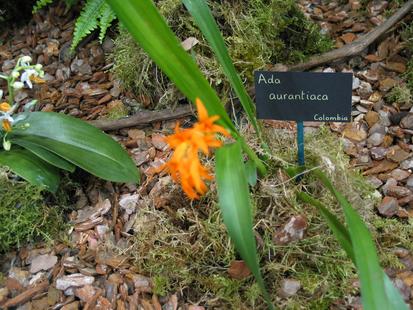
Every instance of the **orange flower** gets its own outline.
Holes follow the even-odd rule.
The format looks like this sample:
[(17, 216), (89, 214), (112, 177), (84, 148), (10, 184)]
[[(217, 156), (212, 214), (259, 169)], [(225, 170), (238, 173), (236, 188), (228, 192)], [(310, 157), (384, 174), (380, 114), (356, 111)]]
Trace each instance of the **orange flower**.
[(184, 191), (190, 199), (198, 199), (199, 195), (206, 194), (207, 187), (204, 181), (213, 179), (212, 175), (210, 175), (208, 169), (202, 165), (198, 156), (200, 151), (208, 156), (210, 148), (216, 148), (221, 146), (223, 142), (216, 138), (216, 134), (219, 133), (225, 136), (229, 136), (229, 133), (221, 126), (214, 124), (220, 116), (209, 116), (207, 111), (201, 100), (197, 97), (196, 103), (198, 114), (198, 121), (192, 128), (182, 129), (177, 125), (175, 129), (175, 133), (166, 137), (166, 141), (174, 151), (170, 159), (162, 168), (168, 171), (171, 175), (174, 181), (180, 182)]
[(10, 132), (12, 129), (10, 121), (6, 119), (5, 119), (3, 120), (2, 121), (2, 125), (3, 129), (7, 132)]
[(7, 102), (4, 102), (0, 103), (0, 111), (3, 112), (8, 112), (11, 108), (11, 107)]

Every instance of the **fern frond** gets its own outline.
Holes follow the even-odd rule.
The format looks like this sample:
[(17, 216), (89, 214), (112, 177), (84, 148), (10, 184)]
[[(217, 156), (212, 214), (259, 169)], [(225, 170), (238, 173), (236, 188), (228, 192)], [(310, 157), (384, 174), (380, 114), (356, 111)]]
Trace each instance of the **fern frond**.
[(71, 49), (73, 51), (82, 39), (89, 34), (99, 26), (98, 18), (103, 6), (105, 5), (105, 0), (88, 0), (85, 5), (79, 17), (76, 22), (75, 27)]
[(35, 13), (41, 9), (49, 4), (50, 4), (55, 0), (37, 0), (37, 1), (33, 7), (32, 13), (34, 14)]
[(99, 37), (100, 43), (102, 43), (108, 28), (111, 24), (114, 19), (116, 19), (116, 15), (115, 14), (107, 3), (105, 3), (105, 4), (102, 8), (102, 10), (99, 15), (100, 15), (99, 26), (100, 26), (100, 30)]

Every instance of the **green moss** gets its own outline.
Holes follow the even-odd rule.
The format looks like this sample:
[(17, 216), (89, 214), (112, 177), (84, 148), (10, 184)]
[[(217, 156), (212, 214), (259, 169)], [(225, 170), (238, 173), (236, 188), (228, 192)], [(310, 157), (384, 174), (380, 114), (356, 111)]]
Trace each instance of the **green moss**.
[(59, 234), (64, 226), (60, 211), (57, 207), (45, 206), (42, 190), (25, 182), (9, 181), (3, 171), (0, 176), (0, 252), (6, 251), (13, 247), (18, 247), (27, 242), (32, 242), (38, 239), (49, 241), (53, 240), (54, 237)]
[(152, 280), (153, 282), (153, 291), (156, 295), (161, 296), (165, 296), (172, 288), (170, 284), (169, 278), (161, 275), (155, 275)]
[(411, 52), (413, 52), (413, 25), (410, 23), (406, 24), (403, 24), (403, 28), (400, 34), (401, 35), (401, 39), (403, 40), (405, 44), (407, 49)]
[(107, 119), (111, 120), (115, 120), (128, 116), (128, 110), (126, 106), (121, 102), (123, 101), (116, 101), (116, 104), (108, 105), (107, 113), (105, 117)]
[(248, 287), (247, 288), (245, 292), (245, 299), (246, 299), (248, 304), (254, 309), (260, 299), (261, 293), (261, 291), (258, 284), (257, 283), (253, 283)]
[(133, 38), (128, 34), (127, 30), (120, 26), (119, 29), (119, 34), (115, 40), (115, 49), (113, 53), (110, 57), (114, 60), (114, 64), (113, 71), (115, 75), (121, 82), (123, 88), (132, 91), (136, 96), (136, 100), (142, 107), (147, 105), (144, 101), (149, 100), (153, 105), (153, 102), (160, 102), (163, 95), (168, 93), (169, 82), (164, 75), (154, 64), (142, 49), (137, 46)]
[[(156, 276), (160, 279), (168, 278), (169, 284), (161, 285), (162, 288), (169, 288), (178, 286), (184, 288), (201, 276), (198, 271), (209, 267), (211, 271), (220, 270), (234, 258), (234, 251), (226, 244), (228, 240), (225, 234), (225, 228), (218, 218), (218, 212), (203, 220), (199, 219), (195, 226), (191, 225), (188, 230), (180, 227), (181, 225), (185, 226), (189, 218), (192, 222), (197, 211), (193, 210), (180, 210), (180, 219), (172, 220), (163, 212), (150, 209), (142, 209), (135, 225), (137, 250), (134, 254), (137, 266), (152, 276)], [(167, 283), (162, 279), (161, 283)]]
[[(247, 85), (252, 85), (253, 75), (254, 70), (262, 69), (271, 64), (280, 63), (294, 63), (303, 60), (310, 55), (323, 52), (331, 49), (333, 45), (331, 40), (321, 35), (317, 25), (308, 20), (292, 0), (255, 0), (243, 1), (210, 1), (211, 10), (219, 24), (234, 63)], [(124, 87), (134, 92), (138, 100), (148, 100), (152, 106), (160, 107), (176, 103), (180, 96), (175, 88), (153, 63), (140, 47), (136, 45), (131, 37), (124, 29), (120, 29), (119, 35), (115, 41), (115, 48), (111, 57), (115, 64), (113, 68), (114, 73), (122, 82)], [(155, 1), (171, 28), (182, 41), (193, 36), (201, 42), (190, 51), (208, 80), (219, 92), (225, 103), (230, 96), (231, 89), (208, 44), (180, 1), (174, 0)]]
[(394, 105), (399, 108), (404, 106), (409, 108), (412, 104), (412, 96), (410, 88), (407, 85), (401, 84), (392, 88), (392, 89), (386, 96), (386, 101), (389, 103)]
[(410, 91), (411, 93), (413, 90), (413, 62), (411, 59), (407, 64), (407, 68), (405, 73), (404, 73), (402, 77), (403, 77), (406, 82), (406, 84), (408, 88)]
[(226, 275), (220, 275), (216, 274), (206, 277), (202, 277), (199, 279), (200, 287), (208, 290), (210, 294), (224, 302), (230, 303), (233, 307), (233, 309), (239, 309), (242, 303), (241, 298), (239, 292), (242, 286), (242, 281), (231, 279)]

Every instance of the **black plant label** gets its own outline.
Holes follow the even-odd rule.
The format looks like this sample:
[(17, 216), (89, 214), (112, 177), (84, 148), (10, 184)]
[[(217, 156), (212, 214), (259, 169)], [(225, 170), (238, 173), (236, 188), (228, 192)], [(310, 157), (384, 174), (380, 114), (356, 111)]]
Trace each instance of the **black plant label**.
[(352, 92), (352, 73), (327, 73), (305, 72), (285, 72), (255, 71), (255, 78), (256, 103), (257, 117), (261, 119), (285, 120), (298, 121), (337, 122), (351, 122)]

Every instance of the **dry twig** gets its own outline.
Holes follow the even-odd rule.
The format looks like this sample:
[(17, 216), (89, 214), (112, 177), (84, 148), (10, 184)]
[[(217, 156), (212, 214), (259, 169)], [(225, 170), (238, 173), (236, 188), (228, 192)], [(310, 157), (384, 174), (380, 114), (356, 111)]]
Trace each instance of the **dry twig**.
[(385, 22), (368, 33), (362, 36), (353, 42), (338, 49), (327, 52), (320, 55), (313, 56), (306, 62), (293, 65), (288, 68), (288, 71), (303, 71), (324, 64), (332, 62), (332, 61), (345, 58), (359, 54), (366, 48), (375, 41), (382, 35), (385, 33), (405, 16), (413, 7), (413, 0), (410, 0), (403, 5), (398, 11), (385, 21)]
[(193, 114), (191, 105), (186, 105), (173, 109), (166, 109), (159, 111), (143, 111), (129, 117), (116, 120), (98, 120), (90, 121), (89, 123), (102, 130), (115, 130), (130, 127), (143, 128), (149, 125), (154, 122), (176, 119), (188, 116)]

